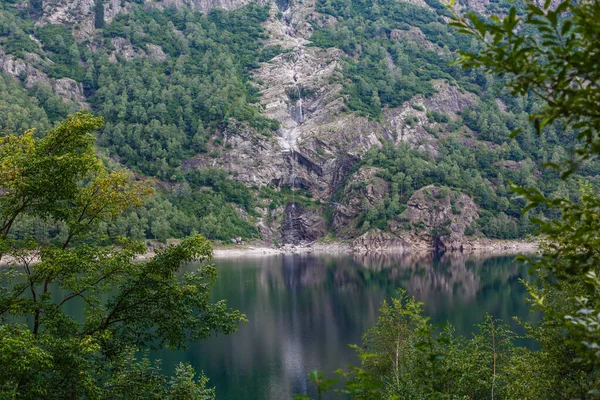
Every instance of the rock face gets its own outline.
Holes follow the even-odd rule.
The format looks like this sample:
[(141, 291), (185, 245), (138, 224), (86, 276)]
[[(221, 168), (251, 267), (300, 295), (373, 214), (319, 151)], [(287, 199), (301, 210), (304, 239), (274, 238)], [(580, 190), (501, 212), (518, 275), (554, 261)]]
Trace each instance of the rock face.
[[(75, 35), (78, 39), (84, 39), (90, 37), (94, 31), (94, 25), (96, 0), (45, 0), (44, 3), (43, 15), (37, 23), (41, 25), (48, 24), (62, 24), (73, 26)], [(189, 6), (205, 13), (214, 8), (220, 8), (231, 10), (241, 7), (253, 2), (263, 5), (268, 4), (270, 0), (144, 0), (145, 6), (159, 8)], [(102, 0), (104, 9), (104, 19), (106, 23), (110, 23), (118, 14), (125, 13), (129, 11), (132, 0)]]
[(70, 78), (60, 78), (62, 79), (52, 80), (51, 82), (51, 86), (53, 90), (56, 94), (60, 96), (64, 99), (75, 103), (82, 109), (88, 109), (89, 107), (86, 102), (86, 99), (84, 95), (83, 85)]
[(86, 102), (83, 89), (83, 85), (69, 78), (56, 79), (52, 79), (33, 65), (42, 64), (42, 60), (35, 54), (28, 55), (25, 60), (16, 58), (11, 55), (7, 55), (0, 47), (0, 70), (12, 76), (16, 79), (23, 80), (27, 88), (30, 88), (37, 84), (50, 86), (56, 94), (60, 96), (67, 102), (73, 102), (77, 104), (79, 108), (85, 109), (89, 108)]
[(332, 212), (333, 221), (332, 227), (338, 237), (345, 239), (355, 237), (357, 232), (356, 225), (357, 219), (362, 213), (370, 208), (374, 208), (381, 204), (388, 193), (389, 189), (388, 183), (383, 179), (376, 176), (379, 171), (378, 168), (363, 166), (349, 179), (350, 183), (345, 188), (340, 203), (334, 204)]
[(466, 242), (465, 231), (479, 216), (477, 211), (478, 207), (471, 198), (464, 194), (453, 191), (447, 188), (441, 188), (433, 186), (427, 186), (414, 193), (407, 203), (408, 208), (401, 214), (410, 224), (414, 233), (423, 234), (430, 236), (433, 247), (443, 250), (460, 250), (462, 244)]
[(254, 2), (263, 5), (268, 4), (269, 0), (161, 0), (157, 1), (149, 0), (145, 0), (146, 3), (155, 5), (180, 7), (183, 6), (189, 6), (206, 13), (207, 12), (214, 8), (222, 8), (228, 10), (232, 10), (246, 5), (249, 3)]
[(24, 79), (26, 87), (31, 88), (35, 83), (46, 84), (50, 84), (50, 78), (36, 68), (30, 63), (24, 60), (16, 58), (10, 55), (5, 54), (1, 48), (0, 51), (0, 69), (6, 73), (18, 79)]
[(474, 104), (477, 99), (474, 94), (461, 90), (458, 87), (449, 85), (447, 82), (438, 82), (433, 86), (438, 92), (424, 102), (429, 110), (454, 115), (458, 112), (461, 111), (466, 107)]
[(300, 244), (311, 243), (324, 236), (326, 231), (326, 222), (316, 209), (308, 209), (297, 203), (289, 203), (286, 208), (284, 214), (283, 232), (282, 233), (283, 244), (299, 245)]
[(458, 251), (472, 247), (470, 240), (465, 236), (465, 231), (479, 217), (476, 205), (471, 198), (464, 194), (453, 191), (447, 188), (441, 188), (434, 186), (427, 186), (415, 192), (407, 203), (408, 208), (399, 216), (399, 222), (392, 221), (388, 224), (389, 232), (371, 231), (353, 241), (353, 249), (358, 252), (390, 250), (401, 251), (419, 249), (435, 249), (441, 251)]
[[(261, 93), (260, 104), (264, 116), (279, 121), (281, 128), (271, 137), (263, 136), (245, 124), (231, 119), (217, 132), (224, 145), (218, 149), (220, 157), (213, 157), (209, 151), (183, 161), (183, 169), (215, 167), (229, 170), (236, 179), (249, 185), (273, 185), (279, 188), (302, 189), (322, 205), (316, 208), (306, 208), (295, 202), (278, 207), (277, 212), (266, 210), (256, 223), (265, 240), (296, 244), (312, 242), (323, 236), (328, 228), (324, 218), (325, 206), (331, 210), (331, 228), (342, 239), (354, 239), (355, 249), (460, 248), (465, 240), (464, 231), (477, 216), (476, 206), (467, 196), (452, 192), (444, 198), (441, 188), (428, 187), (417, 191), (409, 201), (401, 222), (390, 223), (389, 232), (371, 231), (358, 238), (357, 222), (360, 215), (369, 209), (380, 206), (390, 190), (386, 181), (377, 176), (377, 168), (363, 166), (355, 171), (355, 166), (370, 148), (382, 145), (384, 141), (409, 144), (418, 150), (436, 157), (438, 153), (438, 137), (429, 128), (428, 113), (434, 111), (454, 117), (463, 109), (477, 101), (475, 96), (441, 80), (432, 82), (437, 93), (429, 98), (418, 96), (397, 107), (384, 110), (381, 120), (373, 120), (348, 111), (343, 90), (340, 59), (347, 56), (337, 48), (324, 49), (311, 46), (309, 39), (315, 26), (336, 25), (336, 18), (316, 12), (314, 0), (275, 1), (266, 0), (135, 0), (148, 8), (189, 7), (208, 13), (212, 8), (235, 9), (252, 2), (270, 6), (270, 17), (263, 25), (269, 36), (264, 46), (280, 46), (284, 52), (265, 62), (252, 74)], [(39, 24), (64, 24), (72, 27), (78, 40), (86, 40), (93, 36), (96, 0), (46, 0)], [(0, 68), (30, 86), (39, 82), (49, 85), (65, 99), (86, 107), (82, 85), (69, 79), (53, 80), (41, 72), (37, 63), (16, 59), (0, 52)], [(125, 38), (112, 38), (113, 53), (110, 60), (147, 57), (157, 61), (165, 61), (166, 55), (160, 46), (149, 45), (144, 49), (136, 48)], [(448, 51), (429, 41), (420, 29), (413, 27), (406, 31), (394, 30), (389, 34), (392, 39), (405, 42), (416, 42), (440, 55)], [(117, 15), (131, 11), (133, 0), (103, 0), (105, 22), (109, 24)], [(428, 8), (424, 0), (403, 0)], [(387, 61), (390, 69), (396, 68), (391, 55)], [(485, 5), (487, 0), (470, 0)]]

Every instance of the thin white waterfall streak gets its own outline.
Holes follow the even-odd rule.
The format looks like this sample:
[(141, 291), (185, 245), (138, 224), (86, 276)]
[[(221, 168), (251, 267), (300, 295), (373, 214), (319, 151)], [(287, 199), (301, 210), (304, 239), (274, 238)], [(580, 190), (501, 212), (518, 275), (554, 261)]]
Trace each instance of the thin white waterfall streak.
[(283, 21), (285, 24), (285, 34), (296, 41), (297, 45), (295, 54), (287, 60), (291, 63), (290, 68), (290, 74), (296, 90), (297, 98), (290, 104), (289, 113), (293, 122), (288, 123), (281, 131), (279, 141), (284, 157), (289, 157), (289, 172), (288, 183), (292, 193), (292, 205), (289, 216), (291, 222), (295, 216), (296, 203), (295, 200), (295, 186), (297, 169), (296, 166), (298, 150), (298, 141), (300, 134), (299, 126), (303, 123), (305, 118), (303, 106), (302, 89), (296, 74), (298, 63), (302, 55), (302, 46), (300, 40), (296, 40), (296, 32), (292, 23), (292, 7), (288, 1), (277, 1), (276, 4), (279, 10), (283, 15)]
[(303, 101), (302, 97), (301, 90), (298, 84), (296, 84), (297, 93), (298, 95), (298, 99), (296, 103), (296, 106), (299, 112), (299, 117), (297, 123), (302, 124), (304, 121), (303, 105)]

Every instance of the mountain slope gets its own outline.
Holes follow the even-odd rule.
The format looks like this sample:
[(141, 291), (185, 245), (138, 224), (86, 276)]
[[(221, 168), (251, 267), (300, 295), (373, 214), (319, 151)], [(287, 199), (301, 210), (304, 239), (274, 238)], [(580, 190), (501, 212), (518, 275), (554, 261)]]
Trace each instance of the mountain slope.
[[(516, 239), (532, 231), (532, 225), (519, 215), (522, 203), (508, 192), (508, 180), (535, 186), (546, 193), (575, 193), (551, 171), (541, 169), (545, 161), (562, 162), (575, 135), (548, 129), (539, 137), (528, 123), (527, 113), (539, 106), (533, 96), (515, 100), (500, 82), (477, 71), (462, 71), (451, 64), (456, 49), (469, 48), (471, 43), (447, 27), (448, 11), (438, 1), (356, 0), (261, 1), (175, 0), (137, 2), (114, 0), (51, 1), (4, 4), (0, 17), (8, 28), (0, 32), (0, 68), (22, 83), (11, 96), (29, 98), (47, 111), (46, 126), (77, 107), (89, 108), (107, 119), (98, 141), (113, 162), (121, 163), (142, 175), (157, 177), (164, 191), (148, 206), (106, 228), (132, 236), (164, 238), (200, 231), (212, 239), (260, 238), (270, 243), (298, 243), (312, 241), (330, 233), (344, 239), (354, 239), (371, 230), (385, 231), (409, 245), (419, 237), (431, 243), (452, 243), (444, 237), (464, 241), (466, 235)], [(447, 205), (443, 199), (465, 196), (474, 202), (475, 216), (451, 205), (457, 217), (437, 219), (436, 213)], [(431, 184), (444, 187), (443, 196), (428, 202), (429, 217), (411, 218), (410, 205), (420, 203)], [(501, 12), (509, 4), (474, 1), (461, 5), (482, 12)], [(595, 183), (599, 179), (596, 164), (588, 164), (580, 174)], [(522, 128), (518, 141), (509, 140), (510, 130)], [(450, 220), (459, 220), (460, 229), (447, 229)], [(19, 131), (1, 122), (0, 129)], [(57, 108), (56, 95), (65, 101)]]

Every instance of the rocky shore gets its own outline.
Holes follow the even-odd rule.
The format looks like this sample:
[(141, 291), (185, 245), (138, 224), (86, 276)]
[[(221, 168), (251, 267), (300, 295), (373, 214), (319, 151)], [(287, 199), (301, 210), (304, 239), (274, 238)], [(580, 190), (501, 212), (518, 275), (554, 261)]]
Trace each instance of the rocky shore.
[[(396, 254), (415, 255), (435, 252), (435, 248), (430, 246), (424, 246), (420, 244), (410, 247), (400, 245), (396, 242), (372, 244), (371, 248), (365, 247), (365, 242), (361, 242), (361, 247), (352, 242), (344, 241), (327, 241), (296, 245), (289, 245), (278, 247), (270, 246), (263, 242), (225, 246), (219, 245), (214, 245), (213, 258), (258, 257), (285, 254), (315, 253), (337, 255), (344, 254), (367, 255), (382, 254)], [(469, 246), (464, 246), (462, 250), (454, 250), (443, 252), (450, 257), (461, 255), (489, 256), (502, 255), (533, 254), (538, 251), (539, 245), (538, 241), (476, 239), (468, 242)], [(156, 250), (164, 246), (164, 244), (149, 246), (146, 253), (138, 257), (139, 262), (150, 259), (156, 254)], [(17, 260), (10, 256), (5, 255), (0, 261), (0, 266), (21, 264), (23, 260)], [(34, 264), (40, 261), (38, 255), (35, 251), (27, 258), (29, 263)], [(175, 244), (179, 240), (172, 240), (170, 244)]]
[[(331, 241), (300, 245), (290, 245), (279, 247), (269, 246), (264, 243), (222, 247), (216, 246), (213, 253), (214, 258), (264, 256), (282, 254), (307, 253), (350, 254), (368, 254), (391, 253), (401, 254), (431, 252), (435, 251), (434, 246), (426, 246), (419, 243), (414, 246), (407, 246), (399, 241), (381, 242), (377, 243), (373, 242), (367, 247), (365, 242), (361, 242), (358, 246), (356, 242), (338, 241)], [(474, 239), (465, 243), (461, 249), (446, 251), (445, 254), (493, 255), (512, 254), (532, 254), (538, 251), (539, 245), (538, 241)]]

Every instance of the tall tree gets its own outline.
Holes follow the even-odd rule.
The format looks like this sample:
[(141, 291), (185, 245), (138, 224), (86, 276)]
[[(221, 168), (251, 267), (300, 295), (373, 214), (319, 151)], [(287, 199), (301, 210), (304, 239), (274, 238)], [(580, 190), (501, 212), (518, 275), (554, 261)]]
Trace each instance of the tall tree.
[[(95, 137), (92, 132), (102, 126), (102, 119), (80, 112), (37, 140), (31, 131), (19, 136), (0, 136), (0, 237), (1, 261), (11, 266), (0, 269), (0, 393), (3, 398), (111, 398), (135, 395), (144, 398), (211, 398), (214, 393), (206, 387), (206, 378), (196, 379), (189, 366), (181, 366), (172, 380), (157, 373), (158, 366), (135, 354), (147, 348), (164, 347), (181, 348), (191, 341), (203, 338), (213, 333), (232, 333), (245, 317), (237, 311), (228, 309), (224, 301), (213, 303), (210, 299), (210, 289), (217, 277), (216, 269), (207, 263), (211, 257), (211, 248), (207, 240), (198, 235), (160, 251), (145, 263), (135, 261), (147, 249), (140, 243), (121, 238), (111, 247), (102, 246), (97, 227), (102, 222), (112, 219), (127, 209), (141, 205), (143, 198), (152, 192), (146, 183), (134, 181), (127, 171), (109, 171), (94, 151)], [(13, 228), (26, 216), (56, 222), (65, 226), (66, 234), (57, 242), (44, 246), (32, 239), (18, 240), (11, 235)], [(196, 272), (179, 273), (182, 263), (199, 262)], [(84, 314), (72, 311), (83, 307)]]
[(39, 18), (42, 15), (43, 11), (43, 0), (31, 0), (30, 3), (30, 8), (29, 12), (31, 16), (35, 19)]
[[(561, 164), (548, 162), (547, 167), (560, 171), (564, 181), (587, 160), (596, 159), (600, 154), (600, 1), (566, 1), (556, 3), (548, 0), (542, 5), (527, 1), (525, 13), (519, 14), (514, 5), (503, 19), (493, 15), (488, 21), (471, 13), (464, 16), (457, 12), (452, 23), (460, 32), (475, 38), (482, 48), (479, 52), (461, 52), (460, 63), (466, 68), (478, 67), (493, 73), (506, 76), (513, 95), (533, 94), (543, 100), (543, 108), (529, 116), (539, 135), (545, 135), (545, 128), (554, 125), (564, 132), (576, 131), (578, 142), (571, 159)], [(544, 328), (566, 329), (567, 337), (556, 334), (559, 342), (552, 344), (564, 349), (565, 360), (572, 361), (564, 368), (587, 368), (585, 361), (600, 367), (600, 318), (599, 241), (597, 233), (600, 228), (600, 199), (590, 185), (582, 184), (578, 201), (563, 197), (549, 198), (534, 188), (514, 186), (514, 190), (529, 201), (523, 212), (538, 208), (554, 209), (559, 218), (534, 220), (540, 227), (540, 232), (545, 238), (540, 259), (530, 260), (543, 284), (543, 289), (530, 288), (537, 307), (544, 311)], [(568, 352), (574, 348), (579, 352), (579, 357), (568, 357)]]
[(104, 0), (95, 0), (95, 28), (98, 29), (103, 29), (105, 25), (104, 4)]

